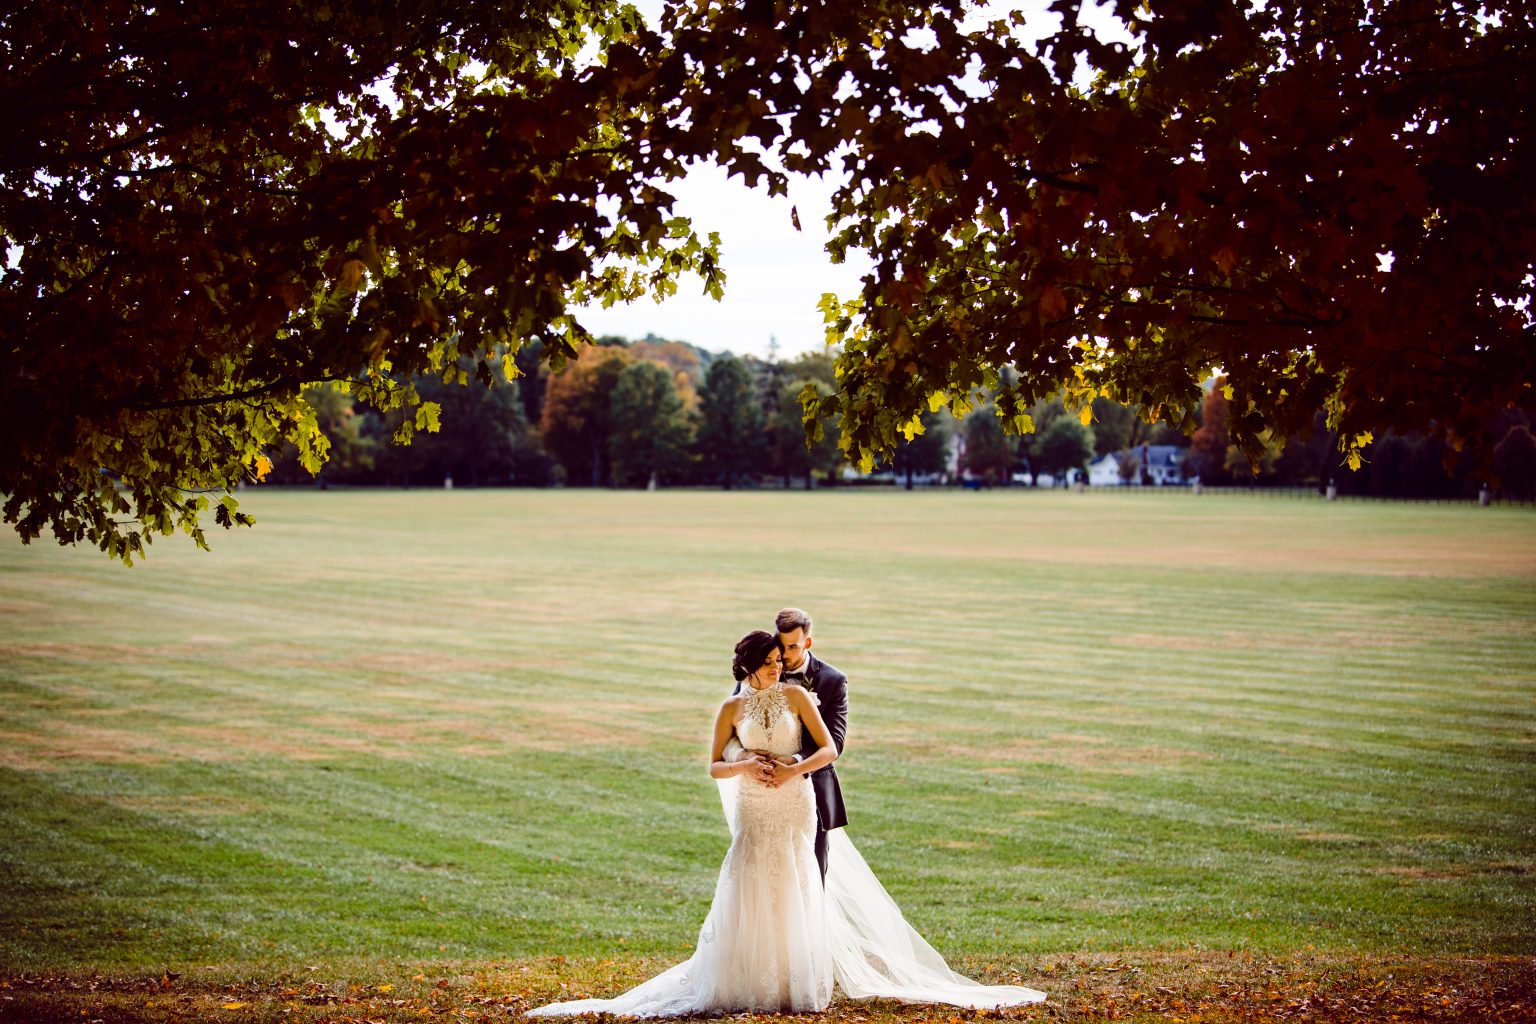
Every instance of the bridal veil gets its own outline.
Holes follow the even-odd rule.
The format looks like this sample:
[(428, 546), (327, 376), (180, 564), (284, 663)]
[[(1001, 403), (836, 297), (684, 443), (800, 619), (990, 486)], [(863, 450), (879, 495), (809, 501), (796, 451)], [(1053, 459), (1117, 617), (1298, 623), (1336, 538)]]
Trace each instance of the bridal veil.
[[(885, 998), (914, 1003), (939, 1003), (982, 1009), (1041, 1002), (1046, 993), (1022, 986), (984, 985), (951, 970), (943, 958), (907, 921), (842, 828), (828, 832), (828, 864), (825, 882), (827, 935), (835, 982), (849, 998)], [(717, 780), (727, 823), (737, 821), (733, 811), (739, 779)]]

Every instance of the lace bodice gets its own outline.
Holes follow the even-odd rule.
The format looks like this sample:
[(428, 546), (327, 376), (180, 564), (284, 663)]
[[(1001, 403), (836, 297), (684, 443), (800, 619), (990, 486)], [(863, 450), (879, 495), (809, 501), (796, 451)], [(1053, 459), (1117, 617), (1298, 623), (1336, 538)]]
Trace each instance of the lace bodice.
[(802, 741), (800, 717), (789, 707), (782, 681), (760, 690), (752, 689), (749, 683), (743, 686), (745, 701), (735, 726), (739, 741), (747, 749), (767, 750), (777, 755), (793, 754), (800, 752)]

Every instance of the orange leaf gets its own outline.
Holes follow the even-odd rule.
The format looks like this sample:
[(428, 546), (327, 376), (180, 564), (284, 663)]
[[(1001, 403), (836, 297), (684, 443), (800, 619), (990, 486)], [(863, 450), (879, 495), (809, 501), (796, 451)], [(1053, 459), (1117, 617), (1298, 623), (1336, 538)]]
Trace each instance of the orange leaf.
[(366, 269), (362, 261), (357, 259), (352, 259), (345, 262), (341, 268), (340, 287), (347, 293), (353, 293), (358, 289), (363, 279)]
[(1066, 312), (1068, 308), (1068, 302), (1062, 290), (1054, 285), (1049, 285), (1042, 289), (1039, 301), (1039, 313), (1042, 320), (1059, 316)]

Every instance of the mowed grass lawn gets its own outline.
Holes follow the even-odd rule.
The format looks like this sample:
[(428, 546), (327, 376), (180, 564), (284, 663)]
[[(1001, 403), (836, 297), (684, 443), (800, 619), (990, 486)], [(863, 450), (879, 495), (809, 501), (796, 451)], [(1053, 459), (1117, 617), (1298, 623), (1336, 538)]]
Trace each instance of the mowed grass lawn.
[(162, 971), (207, 964), (287, 967), (365, 958), (460, 962), (548, 957), (670, 962), (693, 946), (727, 840), (704, 750), (735, 639), (790, 603), (815, 614), (817, 652), (850, 675), (850, 742), (840, 766), (855, 841), (919, 930), (961, 963), (1041, 963), (1044, 956), (1139, 950), (1516, 955), (1536, 953), (1536, 513), (1515, 509), (1278, 500), (1189, 494), (455, 492), (246, 492), (257, 528), (213, 537), (214, 553), (163, 540), (131, 571), (92, 552), (0, 537), (0, 971)]

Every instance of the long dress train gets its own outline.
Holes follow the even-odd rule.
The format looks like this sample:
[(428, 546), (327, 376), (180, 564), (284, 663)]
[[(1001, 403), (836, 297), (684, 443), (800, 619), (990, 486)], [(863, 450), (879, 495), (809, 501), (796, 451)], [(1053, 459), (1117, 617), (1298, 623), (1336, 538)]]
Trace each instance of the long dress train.
[[(809, 778), (802, 777), (775, 789), (737, 779), (722, 780), (719, 791), (733, 838), (692, 957), (617, 997), (552, 1003), (529, 1011), (529, 1016), (561, 1016), (599, 1012), (640, 1017), (666, 1017), (748, 1010), (802, 1012), (824, 1009), (831, 1001), (834, 981), (851, 998), (880, 997), (915, 1002), (987, 1008), (1042, 1001), (1045, 993), (1019, 986), (985, 986), (951, 971), (941, 956), (909, 925), (841, 828), (828, 834), (828, 870), (824, 886), (814, 852), (816, 812)], [(743, 747), (786, 755), (800, 751), (801, 721), (788, 705), (780, 683), (749, 693), (734, 730)]]

